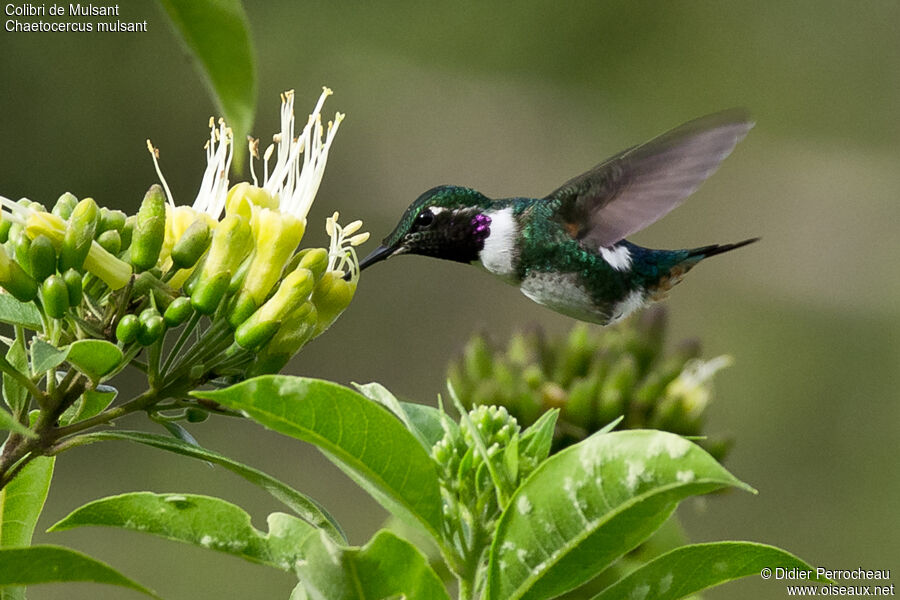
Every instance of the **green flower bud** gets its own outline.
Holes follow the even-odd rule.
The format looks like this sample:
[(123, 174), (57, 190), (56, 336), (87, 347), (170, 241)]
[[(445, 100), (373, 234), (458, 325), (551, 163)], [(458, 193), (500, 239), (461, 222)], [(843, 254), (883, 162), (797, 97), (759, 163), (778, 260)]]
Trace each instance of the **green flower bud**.
[(572, 382), (567, 399), (562, 408), (561, 417), (573, 424), (588, 430), (594, 422), (594, 408), (598, 390), (598, 381), (595, 375), (577, 379)]
[(211, 229), (207, 222), (203, 220), (198, 220), (191, 224), (181, 237), (175, 244), (172, 250), (171, 258), (175, 267), (183, 269), (194, 267), (199, 259), (209, 247), (211, 239)]
[(315, 308), (312, 303), (307, 301), (291, 312), (282, 322), (276, 334), (262, 349), (257, 355), (255, 362), (248, 370), (247, 376), (251, 377), (264, 374), (276, 373), (282, 369), (296, 352), (313, 337), (318, 320)]
[(244, 326), (246, 322), (236, 329), (235, 334), (235, 342), (243, 348), (247, 350), (254, 350), (258, 349), (271, 339), (280, 327), (281, 323), (277, 321), (265, 321), (261, 322), (255, 322), (249, 326)]
[(97, 243), (105, 250), (111, 254), (116, 255), (121, 251), (121, 238), (119, 232), (114, 229), (105, 231), (98, 236)]
[(481, 335), (477, 335), (471, 338), (464, 351), (464, 363), (466, 372), (469, 377), (475, 379), (482, 379), (490, 377), (493, 369), (491, 351), (487, 344), (486, 340)]
[(316, 284), (313, 292), (312, 301), (316, 308), (318, 316), (318, 321), (315, 336), (319, 335), (330, 327), (349, 304), (353, 297), (356, 289), (356, 282), (344, 280), (344, 273), (340, 271), (327, 271)]
[(122, 344), (128, 344), (134, 341), (137, 337), (138, 331), (140, 328), (140, 324), (137, 316), (133, 314), (125, 314), (120, 320), (116, 328), (116, 337)]
[(27, 235), (25, 231), (21, 231), (12, 241), (17, 262), (31, 275), (31, 263), (30, 254), (31, 238)]
[(195, 309), (204, 314), (211, 314), (216, 308), (229, 287), (232, 274), (236, 271), (250, 250), (252, 239), (250, 225), (244, 218), (236, 214), (232, 214), (225, 217), (214, 230), (209, 250), (195, 280), (193, 275), (185, 282), (185, 291), (190, 293)]
[(307, 269), (311, 271), (316, 281), (321, 279), (327, 269), (329, 259), (327, 250), (323, 248), (312, 248), (303, 250), (294, 256), (299, 257), (297, 264), (298, 267)]
[(211, 278), (203, 279), (198, 280), (197, 284), (192, 288), (191, 299), (191, 303), (194, 309), (198, 312), (205, 315), (211, 315), (217, 309), (229, 286), (231, 275), (229, 271), (220, 272)]
[(142, 311), (138, 319), (139, 325), (137, 333), (137, 342), (143, 346), (147, 346), (152, 344), (159, 340), (165, 330), (165, 322), (163, 318), (155, 308), (149, 308)]
[(127, 217), (124, 225), (120, 233), (122, 250), (129, 249), (133, 238), (133, 234), (136, 220), (136, 216), (132, 215)]
[(132, 264), (139, 272), (156, 266), (165, 237), (166, 221), (165, 196), (160, 185), (154, 183), (146, 194), (136, 218), (130, 250)]
[(13, 224), (10, 220), (0, 217), (0, 244), (6, 243), (9, 238), (9, 233)]
[(9, 257), (5, 249), (0, 246), (0, 285), (15, 298), (22, 302), (28, 302), (34, 299), (37, 294), (37, 282), (21, 268), (19, 264)]
[(81, 270), (87, 257), (94, 239), (99, 220), (99, 209), (95, 201), (91, 198), (85, 198), (76, 205), (68, 221), (59, 254), (59, 270), (64, 271), (70, 268)]
[[(234, 299), (230, 308), (228, 316), (229, 323), (233, 329), (236, 329), (250, 317), (259, 307), (252, 297), (248, 295), (240, 295)], [(234, 277), (228, 289), (234, 289)]]
[(81, 304), (83, 297), (83, 288), (82, 277), (78, 272), (73, 269), (68, 269), (63, 275), (63, 279), (67, 287), (68, 292), (69, 306), (76, 307)]
[(64, 220), (68, 220), (71, 216), (78, 202), (77, 198), (73, 194), (66, 192), (59, 197), (52, 210), (52, 214), (57, 216)]
[(170, 327), (174, 327), (179, 325), (186, 321), (191, 315), (193, 311), (190, 298), (186, 296), (181, 296), (172, 301), (166, 309), (164, 315), (165, 322)]
[(30, 267), (30, 271), (33, 277), (38, 281), (42, 281), (52, 274), (56, 271), (57, 256), (55, 247), (51, 239), (45, 235), (41, 234), (36, 237), (31, 243), (29, 251)]
[(622, 356), (612, 368), (609, 374), (600, 386), (597, 408), (597, 424), (606, 424), (621, 416), (625, 415), (627, 403), (631, 396), (637, 376), (636, 360), (630, 355), (626, 354)]
[(115, 231), (120, 232), (124, 229), (127, 217), (125, 213), (119, 210), (110, 210), (104, 207), (105, 208), (101, 208), (100, 217), (100, 221), (98, 229), (98, 233), (102, 233), (108, 231)]
[(278, 325), (297, 307), (305, 303), (313, 289), (313, 275), (308, 269), (297, 269), (286, 276), (273, 296), (236, 329), (235, 340), (246, 349), (252, 349), (266, 342), (278, 330)]
[(50, 317), (57, 319), (62, 318), (69, 306), (68, 295), (68, 289), (62, 277), (55, 275), (50, 275), (43, 283), (41, 289), (41, 297), (43, 304), (44, 312)]

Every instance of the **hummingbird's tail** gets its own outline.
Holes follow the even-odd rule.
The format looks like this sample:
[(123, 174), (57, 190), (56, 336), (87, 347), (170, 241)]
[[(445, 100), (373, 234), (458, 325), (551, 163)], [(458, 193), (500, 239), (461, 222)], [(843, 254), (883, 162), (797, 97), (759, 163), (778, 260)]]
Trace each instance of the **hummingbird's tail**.
[(688, 260), (694, 259), (691, 262), (698, 262), (703, 259), (740, 248), (760, 240), (762, 238), (756, 237), (735, 243), (727, 244), (715, 244), (692, 249), (688, 251)]

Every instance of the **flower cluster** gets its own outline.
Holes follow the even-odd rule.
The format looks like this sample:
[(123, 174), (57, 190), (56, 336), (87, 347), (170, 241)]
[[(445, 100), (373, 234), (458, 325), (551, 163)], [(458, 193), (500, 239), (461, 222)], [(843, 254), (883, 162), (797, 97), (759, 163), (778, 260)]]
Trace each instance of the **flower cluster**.
[[(666, 321), (664, 307), (654, 307), (635, 319), (594, 333), (584, 324), (576, 325), (566, 337), (549, 338), (537, 330), (515, 334), (504, 348), (494, 348), (481, 336), (475, 336), (468, 343), (461, 358), (448, 367), (448, 381), (465, 406), (502, 405), (524, 425), (530, 424), (549, 408), (561, 409), (555, 433), (555, 448), (559, 449), (581, 440), (618, 418), (624, 417), (618, 428), (654, 428), (689, 436), (702, 436), (706, 409), (712, 397), (711, 379), (716, 372), (731, 363), (727, 355), (701, 361), (699, 343), (692, 340), (681, 343), (668, 353), (664, 348)], [(730, 447), (730, 440), (725, 438), (707, 438), (698, 442), (717, 459), (721, 459)]]
[[(307, 226), (307, 215), (321, 183), (328, 154), (344, 115), (340, 114), (323, 126), (320, 110), (331, 92), (326, 87), (300, 133), (295, 132), (294, 92), (282, 94), (281, 130), (260, 157), (258, 140), (250, 139), (252, 181), (230, 185), (228, 177), (234, 150), (233, 134), (223, 120), (210, 120), (210, 136), (206, 146), (207, 164), (197, 196), (191, 205), (177, 205), (159, 167), (159, 151), (147, 141), (160, 182), (150, 188), (135, 216), (101, 207), (92, 199), (63, 194), (49, 212), (42, 204), (23, 199), (17, 202), (0, 197), (3, 210), (0, 230), (0, 286), (18, 301), (37, 307), (41, 323), (36, 334), (57, 349), (84, 339), (104, 340), (119, 347), (124, 361), (147, 371), (151, 387), (159, 397), (177, 397), (200, 384), (219, 378), (227, 381), (280, 370), (302, 346), (326, 330), (349, 305), (360, 275), (355, 247), (367, 240), (360, 220), (340, 227), (337, 213), (326, 221), (329, 247), (297, 250)], [(182, 328), (179, 336), (166, 342), (167, 333)], [(262, 161), (261, 182), (252, 160)]]

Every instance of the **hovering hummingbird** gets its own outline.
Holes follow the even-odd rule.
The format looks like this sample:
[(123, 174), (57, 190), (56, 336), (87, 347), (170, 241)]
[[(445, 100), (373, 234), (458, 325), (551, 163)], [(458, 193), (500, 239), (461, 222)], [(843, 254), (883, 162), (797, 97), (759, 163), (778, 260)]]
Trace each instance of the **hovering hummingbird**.
[(623, 151), (573, 179), (541, 199), (523, 197), (491, 199), (471, 188), (446, 185), (427, 190), (408, 207), (393, 232), (360, 265), (361, 269), (396, 255), (416, 254), (474, 264), (515, 285), (531, 300), (574, 318), (604, 325), (616, 322), (651, 301), (660, 300), (701, 260), (756, 242), (756, 237), (735, 243), (676, 250), (646, 249), (624, 238), (652, 224), (683, 202), (714, 172), (754, 124), (744, 110), (733, 109), (695, 119), (645, 143)]

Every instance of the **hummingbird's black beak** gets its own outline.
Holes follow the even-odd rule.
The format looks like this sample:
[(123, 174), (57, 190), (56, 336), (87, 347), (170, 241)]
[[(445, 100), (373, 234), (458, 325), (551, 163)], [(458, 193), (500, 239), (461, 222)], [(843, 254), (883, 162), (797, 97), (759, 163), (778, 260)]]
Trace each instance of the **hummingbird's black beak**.
[[(359, 267), (361, 271), (373, 264), (387, 259), (394, 253), (395, 249), (383, 246), (379, 246), (374, 250), (360, 262)], [(349, 279), (350, 274), (346, 273), (345, 279)]]

